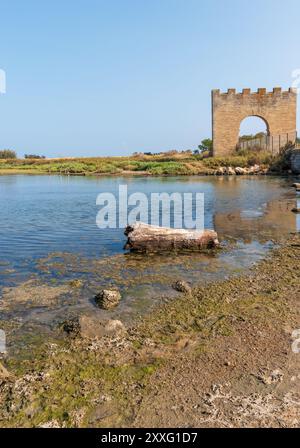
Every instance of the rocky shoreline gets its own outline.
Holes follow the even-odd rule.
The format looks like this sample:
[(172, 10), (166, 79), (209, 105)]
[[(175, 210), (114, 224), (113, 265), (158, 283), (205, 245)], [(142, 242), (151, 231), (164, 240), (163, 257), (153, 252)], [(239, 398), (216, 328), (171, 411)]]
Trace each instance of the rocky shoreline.
[[(292, 351), (293, 331), (300, 328), (299, 298), (300, 294), (300, 279), (298, 267), (300, 254), (300, 235), (296, 234), (246, 274), (187, 291), (178, 297), (160, 306), (134, 327), (126, 327), (120, 322), (93, 323), (103, 329), (96, 338), (92, 331), (84, 336), (72, 331), (63, 342), (42, 344), (36, 351), (32, 360), (19, 362), (1, 359), (0, 382), (0, 426), (31, 427), (61, 427), (176, 426), (232, 426), (237, 427), (300, 426), (300, 354)], [(90, 321), (85, 328), (91, 329)]]
[(248, 175), (269, 174), (270, 172), (269, 168), (262, 167), (259, 165), (252, 165), (254, 166), (246, 167), (238, 167), (226, 166), (222, 166), (215, 170), (213, 174), (216, 175), (220, 176), (225, 175)]

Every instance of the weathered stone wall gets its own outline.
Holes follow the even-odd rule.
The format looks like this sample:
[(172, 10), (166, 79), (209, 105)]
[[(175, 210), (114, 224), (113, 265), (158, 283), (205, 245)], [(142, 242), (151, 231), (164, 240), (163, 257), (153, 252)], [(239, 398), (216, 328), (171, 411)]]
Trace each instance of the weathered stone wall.
[(296, 90), (291, 88), (287, 91), (283, 91), (278, 87), (273, 89), (273, 92), (266, 92), (266, 88), (260, 88), (254, 93), (247, 89), (243, 89), (242, 93), (236, 93), (235, 89), (228, 89), (227, 93), (222, 93), (218, 90), (212, 90), (212, 124), (213, 156), (220, 156), (232, 154), (236, 149), (238, 143), (240, 126), (242, 120), (249, 116), (256, 116), (261, 118), (265, 121), (268, 133), (271, 139), (274, 151), (278, 151), (283, 141), (282, 147), (286, 143), (287, 139), (294, 143), (296, 136), (296, 116), (297, 94)]

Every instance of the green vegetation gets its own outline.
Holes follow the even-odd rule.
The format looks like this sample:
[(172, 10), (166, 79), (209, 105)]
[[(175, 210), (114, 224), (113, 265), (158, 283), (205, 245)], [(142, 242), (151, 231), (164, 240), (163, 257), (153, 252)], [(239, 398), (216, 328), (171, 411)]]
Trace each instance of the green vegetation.
[(255, 165), (255, 164), (260, 165), (267, 167), (271, 166), (276, 162), (279, 157), (277, 156), (273, 156), (270, 152), (264, 151), (258, 151), (244, 150), (240, 149), (242, 150), (237, 151), (235, 156), (213, 157), (207, 158), (203, 160), (203, 164), (208, 167), (213, 168), (224, 166), (241, 167), (243, 168)]
[(235, 155), (224, 157), (210, 157), (208, 153), (208, 148), (210, 144), (208, 139), (202, 142), (206, 149), (200, 154), (194, 154), (190, 151), (180, 152), (175, 151), (153, 155), (139, 154), (126, 157), (106, 157), (84, 158), (48, 159), (39, 158), (13, 159), (0, 159), (0, 174), (11, 173), (48, 174), (81, 175), (103, 175), (107, 174), (126, 175), (153, 175), (157, 176), (170, 175), (190, 175), (213, 174), (214, 170), (221, 166), (228, 166), (245, 168), (256, 164), (261, 165), (264, 169), (274, 165), (279, 167), (281, 156), (273, 156), (268, 152), (263, 152), (240, 150)]
[(202, 140), (200, 145), (198, 145), (198, 148), (201, 153), (203, 153), (205, 151), (211, 152), (213, 148), (213, 141), (211, 139), (207, 138), (207, 139)]

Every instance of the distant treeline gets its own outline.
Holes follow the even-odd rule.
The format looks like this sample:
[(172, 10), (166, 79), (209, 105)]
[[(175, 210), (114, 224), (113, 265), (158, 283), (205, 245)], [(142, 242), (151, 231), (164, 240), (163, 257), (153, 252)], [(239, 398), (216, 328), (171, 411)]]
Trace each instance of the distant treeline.
[[(17, 154), (15, 151), (8, 149), (2, 149), (4, 150), (0, 150), (0, 159), (15, 159), (17, 158)], [(34, 154), (25, 154), (24, 157), (26, 159), (45, 159), (45, 156), (38, 155)]]
[(158, 153), (150, 152), (137, 152), (133, 153), (133, 157), (141, 156), (145, 155), (146, 156), (155, 156), (164, 155), (169, 156), (184, 155), (188, 156), (194, 154), (198, 154), (206, 152), (211, 152), (212, 148), (212, 140), (208, 138), (207, 138), (203, 140), (202, 140), (197, 149), (191, 150), (193, 149), (179, 151), (174, 149), (175, 150), (171, 150), (163, 152), (156, 152)]
[(41, 155), (31, 154), (25, 154), (24, 157), (26, 159), (45, 159), (46, 157), (42, 155), (41, 157)]
[(264, 132), (260, 132), (254, 135), (253, 134), (245, 135), (240, 136), (239, 139), (241, 141), (248, 141), (253, 139), (257, 139), (264, 138), (267, 134)]

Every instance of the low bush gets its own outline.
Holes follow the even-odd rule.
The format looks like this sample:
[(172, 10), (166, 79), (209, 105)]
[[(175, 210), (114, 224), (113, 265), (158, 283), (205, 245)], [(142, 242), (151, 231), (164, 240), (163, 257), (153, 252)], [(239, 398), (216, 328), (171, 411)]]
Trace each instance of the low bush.
[(5, 150), (0, 150), (0, 159), (16, 159), (17, 157), (17, 156), (16, 152), (8, 149), (3, 149)]

